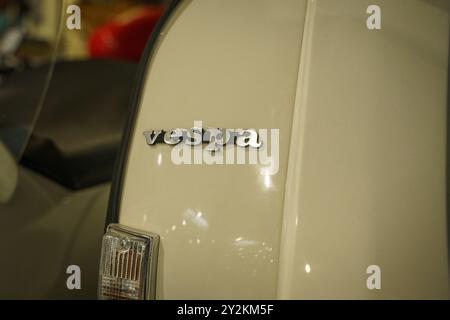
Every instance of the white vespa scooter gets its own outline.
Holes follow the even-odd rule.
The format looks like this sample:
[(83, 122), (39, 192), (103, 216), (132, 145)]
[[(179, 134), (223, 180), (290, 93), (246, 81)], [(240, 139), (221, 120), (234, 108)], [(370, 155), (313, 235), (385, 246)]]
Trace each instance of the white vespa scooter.
[(449, 19), (446, 1), (398, 0), (390, 1), (330, 0), (186, 0), (173, 3), (147, 48), (113, 184), (100, 264), (99, 297), (124, 299), (283, 299), (328, 298), (336, 299), (449, 298), (448, 238), (447, 137)]

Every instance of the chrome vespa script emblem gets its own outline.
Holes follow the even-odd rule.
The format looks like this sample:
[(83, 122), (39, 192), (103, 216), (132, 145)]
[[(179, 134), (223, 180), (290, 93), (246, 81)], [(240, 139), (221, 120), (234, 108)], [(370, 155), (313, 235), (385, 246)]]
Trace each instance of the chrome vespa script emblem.
[[(279, 168), (279, 129), (233, 129), (213, 128), (203, 129), (203, 121), (195, 121), (192, 129), (175, 128), (168, 130), (156, 129), (158, 130), (147, 130), (143, 132), (144, 137), (147, 144), (152, 147), (159, 144), (168, 145), (172, 146), (170, 153), (170, 160), (175, 165), (243, 165), (247, 164), (252, 165), (259, 165), (259, 169), (264, 179), (265, 186), (270, 185), (269, 176), (277, 173)], [(159, 149), (159, 152), (148, 154), (149, 156), (153, 155), (158, 166), (161, 166), (168, 154)]]
[(224, 146), (230, 144), (234, 144), (240, 147), (249, 147), (257, 149), (263, 144), (259, 140), (259, 135), (257, 131), (253, 129), (233, 129), (209, 128), (205, 130), (199, 127), (195, 127), (190, 129), (176, 128), (168, 130), (148, 130), (143, 133), (145, 137), (147, 144), (151, 146), (158, 144), (165, 144), (173, 146), (180, 144), (183, 144), (194, 147), (203, 144), (208, 144), (204, 149), (212, 152), (220, 150)]

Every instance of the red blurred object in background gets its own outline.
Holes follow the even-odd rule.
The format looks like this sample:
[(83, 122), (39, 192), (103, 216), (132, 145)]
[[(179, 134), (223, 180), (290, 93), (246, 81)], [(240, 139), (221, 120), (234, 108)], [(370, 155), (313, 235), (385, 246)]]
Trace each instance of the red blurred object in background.
[(150, 36), (153, 29), (164, 11), (164, 6), (145, 6), (132, 9), (94, 30), (89, 39), (89, 53), (92, 58), (102, 58), (126, 60), (139, 61), (141, 55)]

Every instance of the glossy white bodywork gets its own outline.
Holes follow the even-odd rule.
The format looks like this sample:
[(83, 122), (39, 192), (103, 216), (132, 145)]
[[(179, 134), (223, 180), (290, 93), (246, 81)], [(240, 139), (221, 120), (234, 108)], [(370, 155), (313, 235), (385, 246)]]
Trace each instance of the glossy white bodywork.
[[(200, 0), (186, 3), (164, 35), (150, 68), (132, 142), (121, 206), (120, 223), (160, 234), (161, 242), (158, 275), (157, 298), (272, 298), (276, 296), (278, 255), (289, 139), (293, 110), (305, 5), (305, 1), (289, 1), (290, 6), (278, 6), (277, 1), (220, 1)], [(259, 165), (176, 165), (171, 162), (171, 147), (165, 145), (147, 146), (143, 134), (145, 130), (178, 127), (191, 128), (196, 120), (202, 120), (205, 126), (216, 126), (226, 128), (280, 128), (280, 170), (276, 176), (264, 176)], [(211, 12), (221, 12), (219, 17)]]
[[(300, 72), (293, 131), (288, 173), (280, 272), (279, 298), (449, 298), (446, 199), (446, 133), (448, 34), (448, 13), (432, 5), (433, 1), (376, 1), (382, 9), (382, 31), (367, 31), (361, 14), (367, 6), (363, 1), (340, 1), (311, 1), (301, 61), (304, 66)], [(366, 268), (370, 265), (380, 265), (382, 277), (381, 290), (368, 290), (366, 286)]]
[[(183, 2), (163, 30), (148, 68), (126, 168), (119, 221), (123, 225), (159, 234), (161, 238), (157, 280), (157, 299), (235, 298), (449, 298), (445, 174), (448, 41), (448, 13), (428, 1), (376, 1), (383, 9), (382, 31), (369, 31), (365, 25), (367, 2), (354, 0), (277, 1), (273, 0), (194, 0)], [(191, 128), (196, 120), (201, 120), (206, 127), (280, 129), (280, 169), (276, 175), (265, 175), (261, 165), (176, 165), (171, 162), (171, 147), (166, 145), (148, 146), (142, 133), (148, 129)], [(382, 290), (368, 290), (366, 269), (369, 265), (380, 265), (382, 272)]]

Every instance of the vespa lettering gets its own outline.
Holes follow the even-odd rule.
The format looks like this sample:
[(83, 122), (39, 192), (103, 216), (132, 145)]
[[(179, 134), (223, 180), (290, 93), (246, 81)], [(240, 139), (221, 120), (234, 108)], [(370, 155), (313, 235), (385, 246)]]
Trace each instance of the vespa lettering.
[(259, 135), (257, 131), (253, 129), (232, 129), (210, 128), (205, 130), (201, 128), (195, 127), (194, 128), (188, 129), (176, 128), (168, 130), (148, 130), (143, 133), (148, 145), (165, 144), (173, 146), (182, 143), (191, 146), (197, 146), (201, 144), (206, 144), (205, 150), (213, 152), (218, 151), (225, 145), (230, 144), (234, 144), (240, 147), (249, 147), (257, 149), (263, 144), (259, 140)]

